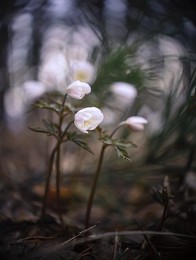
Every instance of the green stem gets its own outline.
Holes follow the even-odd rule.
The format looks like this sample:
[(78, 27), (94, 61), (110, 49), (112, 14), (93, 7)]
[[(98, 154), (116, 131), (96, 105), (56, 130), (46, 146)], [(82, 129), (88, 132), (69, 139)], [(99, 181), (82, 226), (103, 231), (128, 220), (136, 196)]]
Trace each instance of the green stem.
[(63, 111), (64, 113), (64, 107), (67, 96), (67, 94), (65, 94), (62, 101), (62, 107), (59, 118), (58, 131), (58, 138), (56, 160), (56, 194), (57, 198), (58, 212), (59, 220), (63, 227), (64, 225), (61, 208), (60, 188), (60, 163), (61, 147), (60, 147), (64, 137), (68, 129), (71, 124), (68, 124), (68, 126), (64, 132), (62, 134), (62, 125), (64, 117)]
[[(91, 214), (92, 206), (94, 199), (96, 189), (98, 180), (100, 175), (101, 168), (103, 161), (104, 153), (107, 146), (108, 148), (108, 145), (107, 144), (103, 144), (100, 154), (100, 155), (96, 171), (94, 176), (93, 183), (91, 189), (90, 196), (87, 205), (86, 215), (85, 220), (85, 228), (87, 228), (89, 227), (89, 223)], [(110, 134), (110, 138), (114, 135), (119, 128), (125, 124), (121, 123), (113, 130), (114, 131)]]
[(108, 146), (104, 145), (103, 144), (101, 151), (98, 164), (97, 167), (94, 177), (93, 183), (91, 189), (91, 191), (87, 206), (85, 221), (85, 228), (88, 228), (89, 227), (89, 223), (90, 219), (92, 206), (95, 194), (97, 184), (100, 173), (101, 168), (103, 160), (103, 159), (105, 148)]
[(66, 130), (65, 130), (62, 135), (62, 130), (61, 130), (63, 119), (65, 115), (63, 114), (64, 110), (64, 106), (66, 101), (67, 95), (68, 94), (65, 94), (62, 101), (62, 108), (60, 113), (58, 113), (59, 117), (58, 134), (57, 139), (57, 143), (55, 147), (52, 151), (49, 160), (49, 165), (48, 174), (47, 174), (45, 187), (44, 196), (43, 200), (41, 213), (40, 220), (43, 220), (45, 215), (49, 190), (50, 183), (52, 172), (52, 167), (54, 162), (55, 156), (56, 152), (57, 153), (56, 158), (56, 172), (57, 170), (56, 177), (56, 188), (58, 205), (58, 209), (59, 217), (61, 224), (63, 224), (63, 222), (60, 205), (60, 145), (63, 140), (63, 138), (71, 124), (71, 123), (67, 126)]
[(45, 190), (42, 206), (42, 208), (40, 220), (44, 220), (43, 219), (45, 215), (46, 210), (47, 200), (49, 189), (50, 181), (52, 172), (52, 168), (55, 156), (56, 151), (57, 149), (57, 145), (53, 150), (50, 156), (49, 161), (49, 167), (47, 177), (46, 176)]
[(110, 139), (116, 132), (116, 131), (124, 125), (123, 123), (120, 123), (113, 131), (110, 135)]
[(64, 225), (62, 214), (61, 207), (60, 190), (60, 159), (61, 151), (60, 142), (57, 147), (56, 162), (56, 190), (57, 200), (58, 214), (60, 222), (62, 225), (63, 227)]
[(168, 206), (168, 202), (166, 202), (164, 206), (163, 212), (160, 224), (159, 225), (159, 230), (162, 231), (165, 221), (167, 218)]
[(64, 138), (70, 126), (73, 124), (74, 120), (72, 120), (67, 126), (63, 132), (61, 136), (61, 142), (63, 142), (63, 138)]

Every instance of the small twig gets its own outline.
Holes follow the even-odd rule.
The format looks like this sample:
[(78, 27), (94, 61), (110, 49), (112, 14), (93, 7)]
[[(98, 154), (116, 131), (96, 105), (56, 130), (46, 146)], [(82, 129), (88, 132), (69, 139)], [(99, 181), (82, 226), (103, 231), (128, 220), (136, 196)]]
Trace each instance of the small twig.
[(99, 222), (94, 225), (90, 227), (89, 228), (82, 231), (78, 233), (79, 234), (67, 240), (61, 244), (56, 246), (55, 249), (56, 250), (53, 250), (41, 258), (41, 260), (45, 259), (48, 256), (53, 253), (56, 253), (57, 251), (62, 249), (63, 247), (77, 238), (87, 233), (92, 230), (99, 225)]
[(118, 239), (118, 234), (116, 230), (115, 240), (114, 253), (113, 260), (117, 259), (116, 258), (118, 245), (119, 240)]
[(84, 250), (80, 253), (82, 256), (83, 257), (88, 255), (91, 253), (89, 251), (93, 249), (94, 246), (95, 248), (95, 245), (91, 245), (93, 246), (90, 246)]
[(68, 243), (85, 234), (97, 227), (99, 224), (99, 222), (94, 225), (80, 232), (79, 233), (79, 234), (62, 243), (61, 245), (63, 246)]
[[(144, 234), (148, 235), (152, 235), (169, 236), (173, 236), (187, 238), (191, 239), (195, 239), (196, 241), (196, 236), (193, 236), (184, 234), (169, 232), (163, 232), (143, 230), (144, 231), (120, 231), (118, 232), (118, 236), (130, 236), (141, 235), (143, 236)], [(88, 237), (81, 239), (77, 241), (77, 244), (88, 242), (100, 239), (108, 237), (112, 237), (116, 235), (116, 232), (106, 232), (108, 233), (99, 234), (95, 234), (91, 235)]]
[(122, 255), (123, 257), (125, 253), (131, 249), (128, 247), (126, 248), (125, 249), (122, 253), (121, 253), (117, 259), (117, 260), (121, 260), (122, 259)]
[(153, 254), (159, 259), (161, 259), (161, 258), (160, 254), (154, 246), (152, 242), (150, 241), (148, 237), (144, 232), (142, 227), (138, 221), (137, 219), (136, 222), (138, 225), (140, 229), (143, 233), (143, 235), (146, 241), (149, 245), (151, 249)]
[(26, 242), (35, 242), (35, 240), (38, 241), (38, 240), (41, 241), (52, 240), (56, 238), (54, 237), (49, 237), (39, 236), (35, 236), (33, 237), (28, 237), (20, 239), (14, 242), (11, 242), (10, 245), (14, 245), (19, 244)]

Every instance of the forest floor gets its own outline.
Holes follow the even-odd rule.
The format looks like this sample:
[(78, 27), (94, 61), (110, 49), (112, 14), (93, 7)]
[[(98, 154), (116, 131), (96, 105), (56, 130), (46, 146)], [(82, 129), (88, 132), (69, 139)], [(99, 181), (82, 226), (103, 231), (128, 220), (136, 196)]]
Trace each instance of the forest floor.
[[(0, 259), (74, 259), (97, 259), (102, 260), (151, 259), (196, 259), (196, 209), (195, 172), (184, 173), (183, 160), (176, 159), (172, 164), (148, 164), (136, 165), (128, 168), (127, 164), (120, 164), (114, 169), (110, 162), (105, 165), (100, 179), (92, 212), (91, 223), (88, 229), (84, 229), (84, 220), (86, 205), (89, 193), (89, 189), (92, 179), (89, 172), (82, 172), (74, 177), (68, 174), (62, 181), (61, 190), (62, 209), (64, 221), (64, 227), (60, 224), (57, 212), (56, 193), (52, 183), (48, 200), (48, 206), (45, 218), (40, 221), (40, 215), (44, 190), (44, 154), (42, 146), (38, 141), (33, 149), (34, 140), (31, 140), (30, 148), (25, 144), (29, 136), (23, 136), (23, 138), (17, 138), (4, 133), (1, 144), (0, 181)], [(182, 174), (186, 174), (185, 178), (179, 178)], [(34, 151), (39, 150), (39, 155)]]

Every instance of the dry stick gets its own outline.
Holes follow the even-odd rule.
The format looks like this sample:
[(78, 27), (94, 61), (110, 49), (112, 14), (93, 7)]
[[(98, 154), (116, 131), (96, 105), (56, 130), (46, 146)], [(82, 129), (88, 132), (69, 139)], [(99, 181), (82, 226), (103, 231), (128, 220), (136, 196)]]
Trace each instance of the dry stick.
[(116, 230), (115, 241), (114, 251), (113, 260), (115, 260), (117, 255), (118, 242), (119, 244), (118, 234)]
[(56, 248), (41, 258), (41, 260), (46, 259), (49, 255), (53, 253), (57, 253), (59, 249), (60, 250), (64, 248), (64, 246), (65, 246), (69, 243), (73, 241), (77, 238), (80, 237), (85, 234), (97, 227), (99, 224), (99, 222), (94, 225), (80, 232), (75, 236), (69, 239), (62, 243), (57, 245), (57, 246), (54, 247)]
[(99, 225), (99, 222), (96, 223), (96, 224), (80, 232), (79, 233), (79, 234), (62, 243), (61, 246), (65, 246), (64, 245), (69, 243), (70, 242), (83, 235), (87, 233), (92, 230)]
[[(118, 232), (118, 236), (131, 236), (140, 235), (144, 236), (144, 234), (147, 235), (152, 235), (169, 236), (173, 236), (187, 238), (191, 239), (195, 239), (196, 241), (196, 236), (193, 236), (184, 234), (169, 232), (164, 232), (152, 231), (145, 230), (141, 231), (120, 231)], [(91, 235), (88, 237), (80, 239), (77, 242), (76, 240), (76, 244), (80, 244), (93, 241), (96, 240), (105, 238), (110, 237), (112, 237), (116, 235), (116, 232), (108, 232), (101, 234), (97, 234)]]
[(10, 245), (23, 244), (21, 243), (27, 242), (32, 243), (30, 242), (34, 243), (36, 239), (37, 242), (38, 240), (41, 241), (53, 240), (57, 238), (53, 237), (50, 237), (40, 236), (34, 236), (30, 237), (22, 238), (14, 242), (11, 242)]

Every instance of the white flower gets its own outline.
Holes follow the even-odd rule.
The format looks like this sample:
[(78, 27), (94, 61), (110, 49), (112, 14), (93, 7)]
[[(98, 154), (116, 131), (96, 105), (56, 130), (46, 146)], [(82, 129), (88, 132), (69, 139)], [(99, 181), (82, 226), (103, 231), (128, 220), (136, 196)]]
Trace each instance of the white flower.
[(90, 93), (91, 92), (91, 88), (88, 83), (82, 82), (78, 80), (79, 81), (76, 81), (71, 84), (67, 87), (67, 91), (66, 91), (69, 96), (75, 99), (82, 99), (85, 95)]
[(39, 74), (38, 76), (40, 81), (51, 90), (55, 89), (59, 89), (60, 90), (64, 88), (66, 80), (67, 74), (68, 76), (69, 71), (68, 67), (67, 62), (63, 54), (59, 52), (53, 52), (55, 53), (51, 53), (46, 57), (45, 58), (39, 70)]
[(87, 129), (88, 130), (94, 130), (102, 121), (104, 117), (100, 109), (99, 109), (95, 107), (88, 107), (83, 109), (82, 109), (78, 111), (75, 115), (74, 123), (77, 128), (82, 132), (84, 133), (88, 133)]
[(133, 85), (123, 82), (114, 82), (111, 87), (111, 91), (115, 94), (116, 98), (122, 103), (126, 105), (129, 104), (131, 104), (133, 102), (137, 95), (137, 91), (135, 87)]
[(24, 114), (25, 110), (25, 104), (24, 99), (25, 101), (24, 92), (21, 87), (15, 87), (10, 89), (6, 92), (4, 99), (4, 103), (5, 109), (7, 116), (8, 116), (13, 119), (17, 119), (21, 118)]
[(148, 122), (145, 118), (136, 116), (131, 116), (133, 117), (129, 117), (125, 122), (122, 122), (127, 125), (130, 128), (135, 131), (142, 131), (144, 129), (144, 125), (148, 123)]
[(70, 68), (73, 80), (78, 80), (89, 83), (89, 84), (93, 82), (95, 78), (95, 70), (94, 66), (91, 63), (87, 61), (71, 60), (70, 63)]
[(67, 45), (65, 49), (65, 55), (68, 60), (73, 60), (84, 61), (88, 60), (89, 54), (88, 49), (83, 47), (79, 45), (74, 44), (72, 45)]
[(24, 83), (22, 87), (24, 91), (25, 97), (28, 100), (26, 101), (31, 101), (36, 99), (43, 95), (46, 91), (46, 89), (45, 85), (40, 82), (36, 81), (28, 81)]

